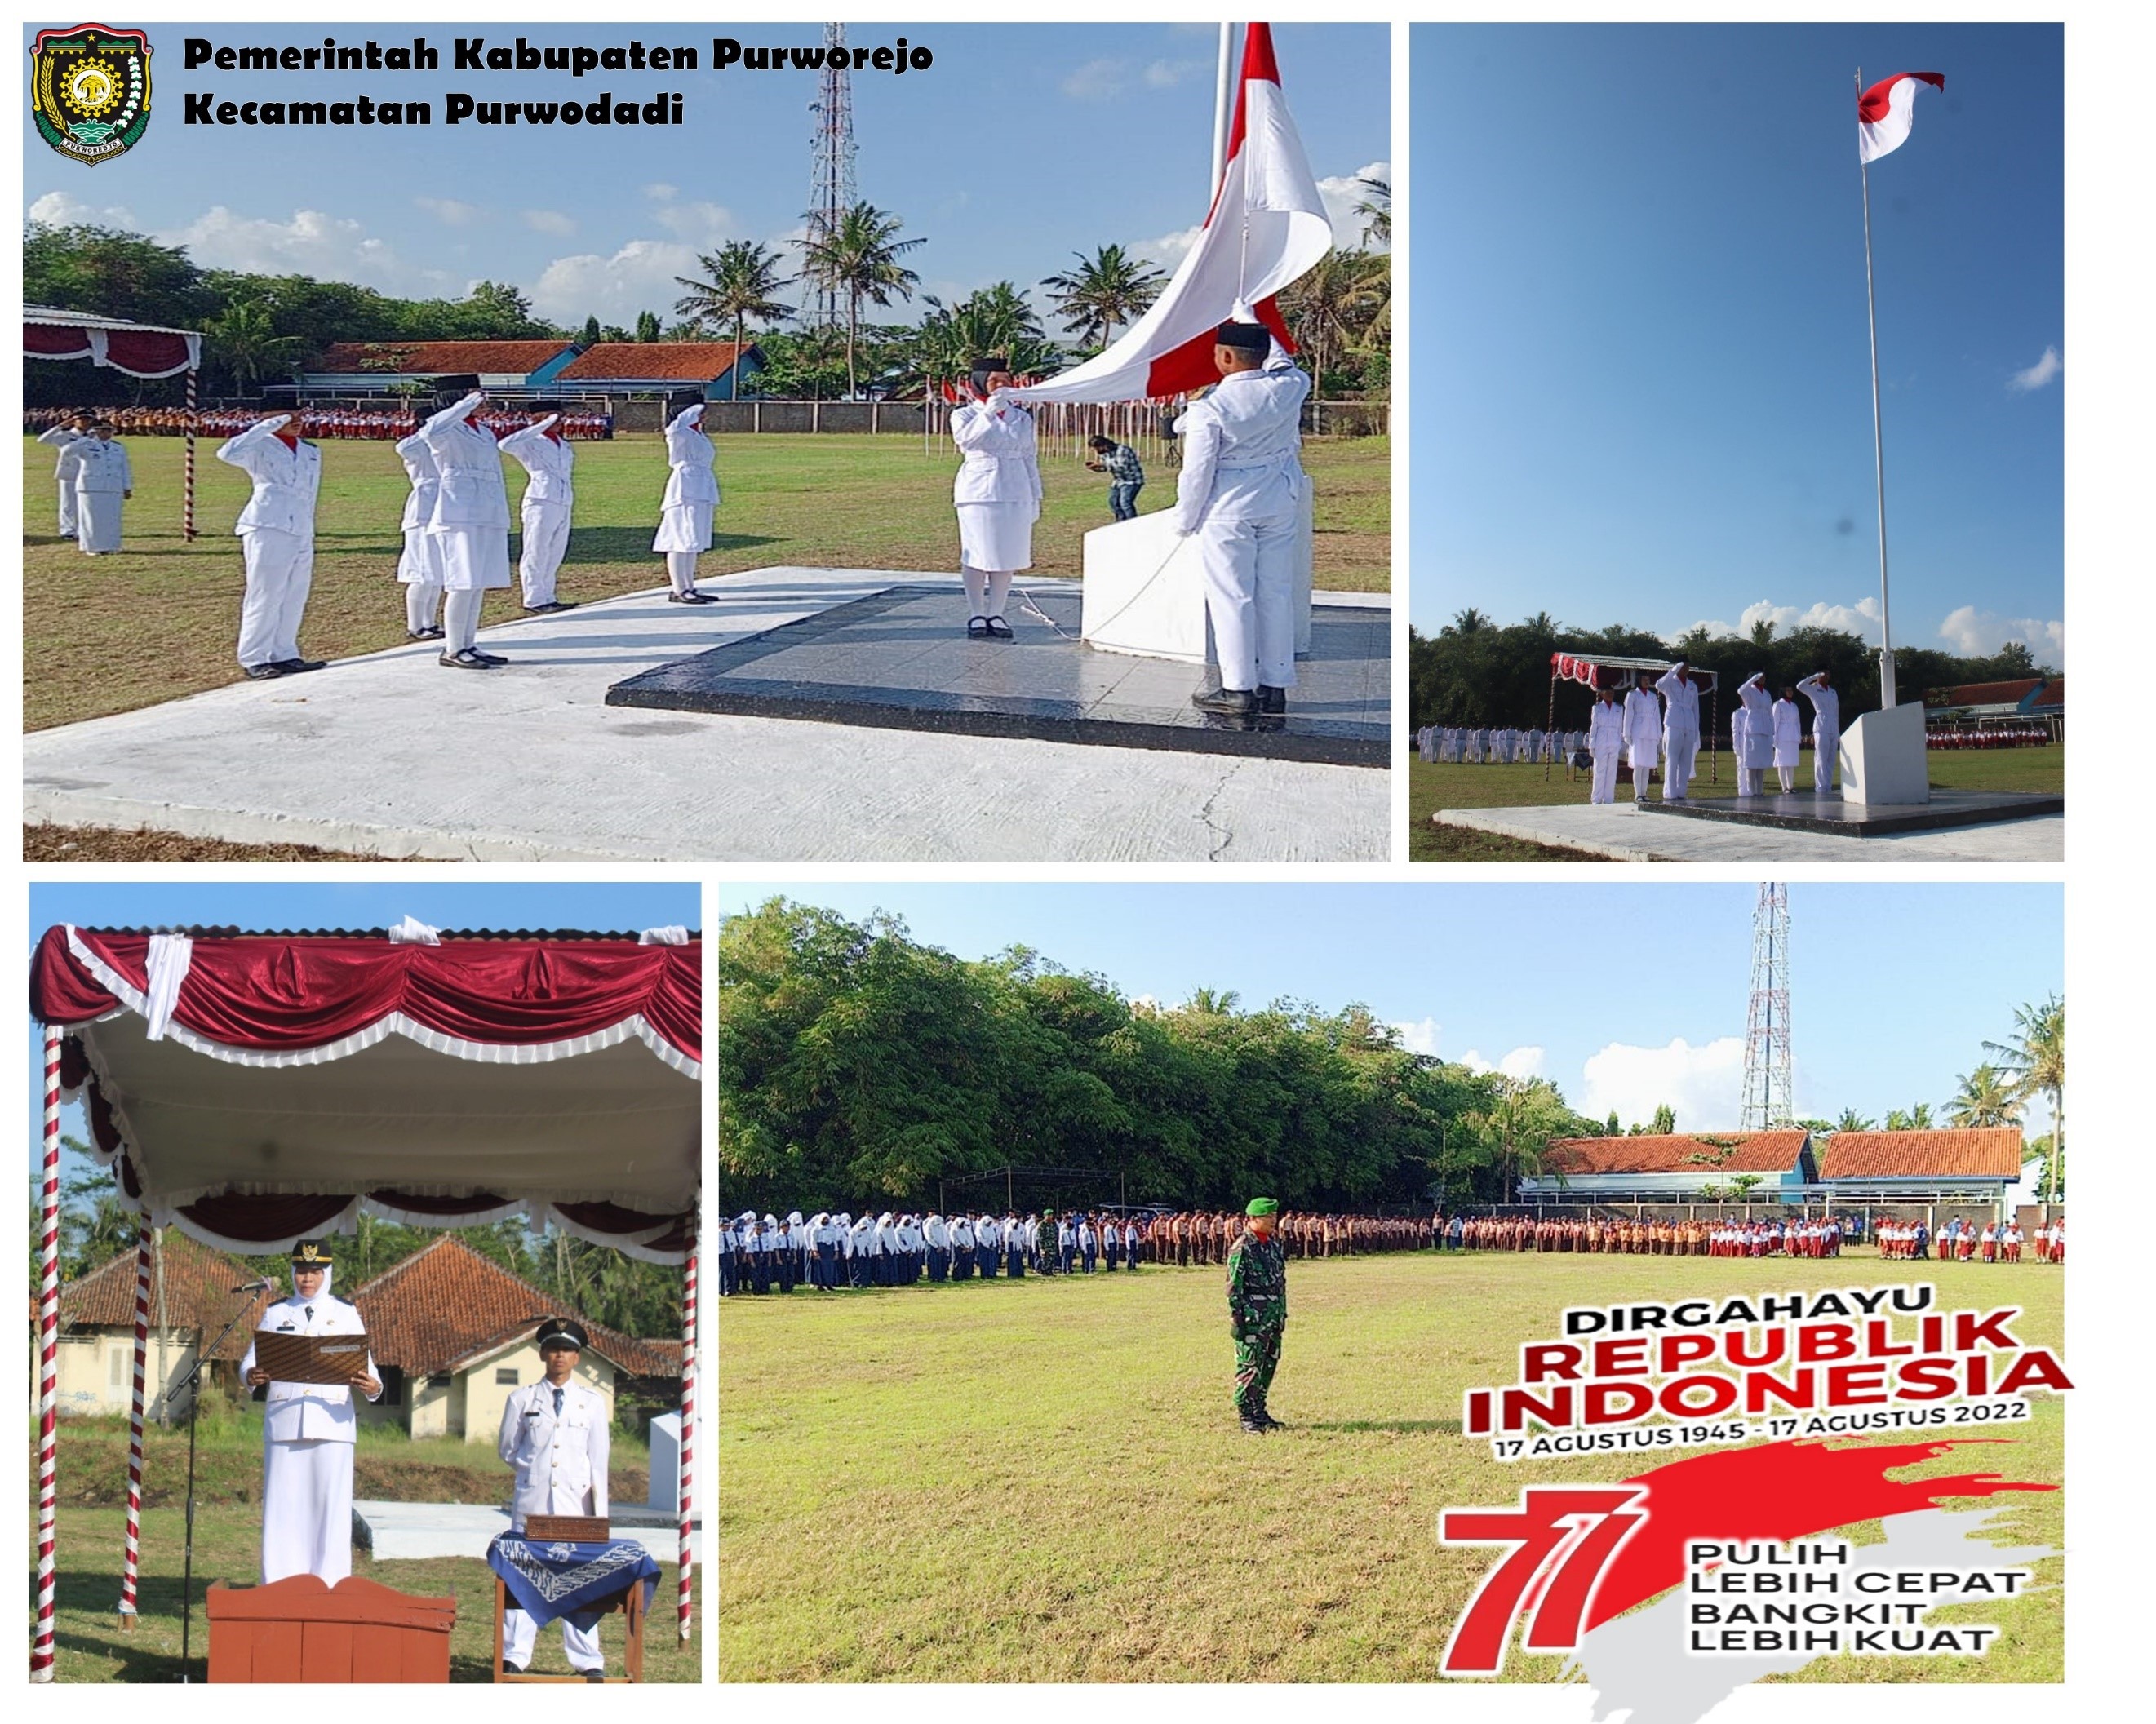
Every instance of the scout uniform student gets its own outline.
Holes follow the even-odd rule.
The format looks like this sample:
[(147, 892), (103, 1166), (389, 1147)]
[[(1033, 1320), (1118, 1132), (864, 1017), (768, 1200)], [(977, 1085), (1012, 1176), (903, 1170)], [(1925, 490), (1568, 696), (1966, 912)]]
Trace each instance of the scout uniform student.
[(1228, 1300), (1231, 1331), (1236, 1347), (1235, 1403), (1244, 1432), (1260, 1434), (1280, 1426), (1266, 1408), (1267, 1394), (1278, 1363), (1287, 1312), (1283, 1251), (1274, 1234), (1280, 1208), (1276, 1199), (1259, 1197), (1247, 1204), (1245, 1226), (1228, 1256)]
[[(521, 502), (521, 545), (519, 567), (523, 608), (527, 614), (542, 614), (574, 608), (574, 602), (557, 599), (555, 581), (568, 542), (573, 501), (574, 450), (562, 435), (562, 413), (556, 408), (531, 425), (503, 439), (498, 447), (525, 469), (529, 479)], [(539, 403), (535, 409), (554, 408), (555, 403)]]
[(498, 444), (476, 417), (487, 399), (482, 391), (472, 389), (425, 420), (418, 433), (433, 455), (439, 481), (428, 529), (435, 538), (445, 592), (443, 649), (438, 661), (444, 667), (480, 670), (498, 669), (508, 661), (500, 655), (477, 650), (475, 639), (486, 591), (509, 587), (507, 493)]
[(973, 361), (969, 383), (975, 400), (954, 410), (950, 419), (951, 434), (963, 459), (954, 481), (953, 495), (961, 543), (961, 574), (970, 612), (966, 630), (969, 639), (1014, 639), (1004, 614), (1013, 575), (1032, 566), (1031, 527), (1039, 516), (1043, 490), (1038, 463), (1034, 422), (1029, 413), (1005, 393), (1012, 383), (1008, 360), (1001, 356), (983, 356)]
[(1191, 697), (1199, 710), (1234, 716), (1285, 716), (1286, 690), (1295, 685), (1296, 594), (1301, 496), (1306, 482), (1300, 464), (1300, 415), (1312, 382), (1260, 323), (1229, 321), (1214, 332), (1214, 362), (1222, 379), (1206, 398), (1192, 404), (1178, 426), (1184, 449), (1172, 523), (1179, 536), (1194, 536), (1220, 673), (1220, 687)]
[[(542, 1378), (506, 1398), (498, 1440), (498, 1454), (515, 1473), (510, 1510), (514, 1533), (521, 1534), (531, 1515), (606, 1517), (609, 1513), (608, 1475), (610, 1408), (604, 1396), (574, 1381), (574, 1372), (589, 1337), (575, 1320), (549, 1317), (540, 1325), (537, 1339), (543, 1365)], [(520, 1674), (529, 1669), (537, 1626), (528, 1613), (512, 1608), (504, 1613), (503, 1660), (506, 1667)], [(593, 1680), (603, 1680), (603, 1660), (596, 1628), (581, 1630), (565, 1618), (561, 1621), (565, 1652), (572, 1668)]]
[(701, 395), (685, 393), (670, 399), (669, 410), (675, 414), (665, 430), (670, 474), (662, 498), (661, 518), (651, 549), (665, 556), (670, 586), (669, 602), (692, 604), (716, 603), (716, 598), (699, 593), (695, 585), (698, 556), (711, 546), (713, 511), (721, 500), (721, 490), (714, 471), (715, 449), (700, 428), (706, 405)]
[[(240, 1365), (241, 1378), (250, 1388), (265, 1391), (261, 1580), (266, 1584), (298, 1573), (313, 1573), (331, 1585), (350, 1575), (354, 1441), (357, 1420), (349, 1386), (277, 1381), (257, 1366), (252, 1342)], [(290, 1255), (293, 1295), (268, 1307), (259, 1321), (261, 1331), (311, 1336), (362, 1335), (366, 1328), (357, 1308), (329, 1295), (334, 1262), (326, 1240), (297, 1241)], [(352, 1382), (371, 1401), (379, 1398), (382, 1387), (370, 1354)]]

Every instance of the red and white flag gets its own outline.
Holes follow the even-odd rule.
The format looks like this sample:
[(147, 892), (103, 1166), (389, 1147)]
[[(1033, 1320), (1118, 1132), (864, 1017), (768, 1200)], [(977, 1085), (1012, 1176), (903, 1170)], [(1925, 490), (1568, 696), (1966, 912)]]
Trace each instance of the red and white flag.
[(1222, 177), (1204, 226), (1165, 290), (1144, 316), (1102, 354), (1048, 381), (1014, 393), (1034, 401), (1106, 402), (1177, 395), (1216, 382), (1212, 332), (1224, 320), (1255, 315), (1291, 352), (1294, 350), (1273, 297), (1322, 259), (1334, 244), (1331, 223), (1283, 95), (1268, 24), (1248, 25), (1242, 71)]
[(1909, 137), (1912, 124), (1914, 100), (1919, 83), (1943, 90), (1943, 74), (1930, 72), (1895, 74), (1866, 90), (1858, 99), (1861, 162), (1867, 164), (1898, 148)]

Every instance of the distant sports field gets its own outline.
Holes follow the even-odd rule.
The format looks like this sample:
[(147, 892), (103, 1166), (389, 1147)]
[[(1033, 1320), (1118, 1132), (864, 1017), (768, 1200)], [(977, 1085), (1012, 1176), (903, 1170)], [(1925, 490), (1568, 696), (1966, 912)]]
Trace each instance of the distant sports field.
[[(719, 1331), (721, 1680), (1426, 1681), (1490, 1554), (1440, 1551), (1434, 1526), (1443, 1508), (1510, 1502), (1525, 1484), (1617, 1480), (1647, 1466), (1636, 1457), (1499, 1465), (1457, 1432), (1462, 1390), (1512, 1379), (1519, 1342), (1553, 1333), (1563, 1304), (1933, 1280), (1944, 1309), (2020, 1304), (2022, 1339), (2057, 1346), (2063, 1337), (2061, 1275), (2044, 1267), (1881, 1264), (1865, 1253), (1835, 1262), (1490, 1255), (1399, 1255), (1289, 1265), (1291, 1321), (1270, 1408), (1291, 1429), (1258, 1438), (1236, 1429), (1222, 1270), (1189, 1270), (726, 1301)], [(2061, 1561), (2035, 1565), (2046, 1590), (2005, 1603), (1948, 1609), (1938, 1620), (1996, 1622), (2003, 1634), (1981, 1660), (1837, 1659), (1789, 1680), (2050, 1682), (2062, 1679)], [(2020, 1441), (1933, 1464), (2062, 1481), (2063, 1408), (2041, 1399)], [(2063, 1491), (1992, 1498), (2016, 1543), (2063, 1544)], [(1507, 1680), (1561, 1680), (1560, 1660), (1513, 1656)]]
[[(212, 458), (216, 439), (198, 445), (198, 541), (181, 537), (181, 439), (125, 439), (136, 480), (121, 553), (93, 561), (54, 534), (54, 451), (24, 439), (24, 726), (33, 730), (149, 705), (239, 680), (234, 654), (243, 577), (239, 546), (230, 529), (249, 490), (245, 476)], [(773, 565), (955, 570), (957, 543), (950, 487), (957, 460), (946, 439), (926, 453), (918, 437), (776, 434), (715, 437), (723, 498), (701, 572), (706, 577)], [(325, 439), (314, 579), (300, 645), (312, 657), (337, 658), (405, 644), (402, 595), (393, 578), (408, 480), (389, 443)], [(667, 469), (657, 436), (577, 444), (577, 508), (559, 594), (581, 601), (664, 585), (663, 562), (649, 549)], [(1317, 584), (1332, 590), (1386, 591), (1391, 584), (1389, 439), (1373, 438), (1308, 443), (1304, 464), (1317, 480)], [(1047, 499), (1035, 539), (1036, 574), (1075, 577), (1081, 571), (1082, 532), (1108, 520), (1105, 480), (1071, 458), (1042, 460)], [(1174, 472), (1154, 462), (1139, 505), (1147, 513), (1173, 503)], [(486, 623), (516, 615), (515, 588), (489, 596)], [(522, 480), (510, 475), (512, 517)]]

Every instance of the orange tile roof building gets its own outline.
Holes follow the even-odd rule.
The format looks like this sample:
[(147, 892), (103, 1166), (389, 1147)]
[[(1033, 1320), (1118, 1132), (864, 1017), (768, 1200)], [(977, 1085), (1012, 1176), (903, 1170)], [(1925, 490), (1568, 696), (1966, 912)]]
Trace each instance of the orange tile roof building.
[(1737, 1178), (1749, 1176), (1754, 1196), (1768, 1198), (1783, 1188), (1807, 1186), (1817, 1177), (1807, 1130), (1786, 1130), (1566, 1138), (1553, 1140), (1542, 1155), (1540, 1174), (1520, 1180), (1522, 1198), (1588, 1200), (1611, 1199), (1676, 1201), (1697, 1198), (1702, 1187), (1729, 1188)]
[(659, 393), (701, 388), (708, 401), (747, 398), (756, 393), (752, 380), (764, 360), (756, 343), (711, 342), (600, 342), (584, 351), (550, 379), (556, 392), (567, 395), (597, 393)]
[(482, 388), (506, 391), (542, 388), (577, 357), (579, 350), (570, 341), (552, 339), (480, 341), (337, 342), (326, 348), (316, 365), (298, 379), (301, 393), (367, 393), (388, 392), (397, 385), (444, 376), (477, 374)]
[(1828, 1140), (1821, 1161), (1821, 1178), (1843, 1192), (1891, 1195), (1897, 1191), (1967, 1189), (1973, 1194), (2000, 1193), (2020, 1179), (2026, 1146), (2018, 1126), (1909, 1131), (1839, 1131)]
[[(153, 1419), (157, 1401), (192, 1370), (198, 1344), (213, 1338), (236, 1315), (244, 1317), (213, 1354), (213, 1372), (234, 1378), (259, 1313), (275, 1295), (231, 1292), (254, 1277), (245, 1263), (168, 1228), (153, 1256), (148, 1306), (150, 1334), (145, 1378)], [(58, 1409), (61, 1414), (126, 1414), (131, 1409), (137, 1255), (131, 1247), (61, 1290), (58, 1342)], [(172, 1417), (185, 1416), (185, 1398), (174, 1404)]]

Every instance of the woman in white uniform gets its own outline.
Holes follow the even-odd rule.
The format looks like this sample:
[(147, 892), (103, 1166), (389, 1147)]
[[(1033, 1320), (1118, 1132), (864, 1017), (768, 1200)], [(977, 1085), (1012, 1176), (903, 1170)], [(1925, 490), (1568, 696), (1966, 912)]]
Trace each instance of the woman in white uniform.
[(670, 411), (680, 408), (665, 430), (670, 473), (662, 500), (662, 517), (651, 548), (665, 557), (670, 587), (669, 602), (691, 604), (716, 603), (715, 596), (701, 594), (696, 587), (697, 557), (711, 545), (713, 514), (721, 495), (714, 469), (715, 449), (700, 427), (706, 404), (700, 395), (670, 400)]
[(1594, 704), (1591, 709), (1588, 745), (1592, 762), (1590, 802), (1596, 804), (1614, 803), (1616, 774), (1625, 747), (1625, 710), (1616, 702), (1614, 682), (1599, 685)]
[(65, 453), (73, 470), (78, 543), (82, 553), (93, 556), (116, 553), (121, 549), (123, 503), (131, 496), (131, 466), (125, 449), (114, 439), (110, 422), (99, 420), (90, 435), (69, 446)]
[(1039, 516), (1042, 495), (1034, 423), (1029, 413), (1004, 393), (1012, 383), (1007, 358), (992, 355), (974, 360), (970, 381), (975, 400), (952, 413), (950, 432), (963, 458), (952, 490), (961, 541), (961, 572), (969, 608), (968, 638), (1009, 640), (1014, 638), (1004, 614), (1013, 575), (1032, 565), (1031, 531)]
[(1741, 726), (1733, 737), (1738, 760), (1740, 795), (1756, 796), (1763, 793), (1763, 773), (1773, 763), (1774, 747), (1772, 702), (1764, 686), (1764, 672), (1752, 675), (1738, 688)]
[(444, 589), (437, 541), (428, 530), (439, 486), (439, 476), (424, 438), (416, 432), (395, 444), (394, 449), (404, 464), (411, 487), (402, 519), (403, 547), (396, 573), (406, 593), (408, 638), (414, 641), (444, 639), (444, 631), (437, 621)]
[(434, 538), (445, 592), (442, 666), (490, 670), (508, 662), (502, 656), (478, 650), (475, 641), (486, 591), (510, 586), (507, 495), (499, 447), (494, 436), (477, 423), (475, 417), (487, 402), (484, 393), (474, 388), (427, 420), (417, 434), (426, 444), (438, 471), (438, 488), (428, 529)]
[(1802, 739), (1802, 716), (1795, 703), (1794, 686), (1789, 686), (1774, 704), (1772, 712), (1774, 763), (1783, 794), (1794, 791), (1795, 770), (1798, 765)]

